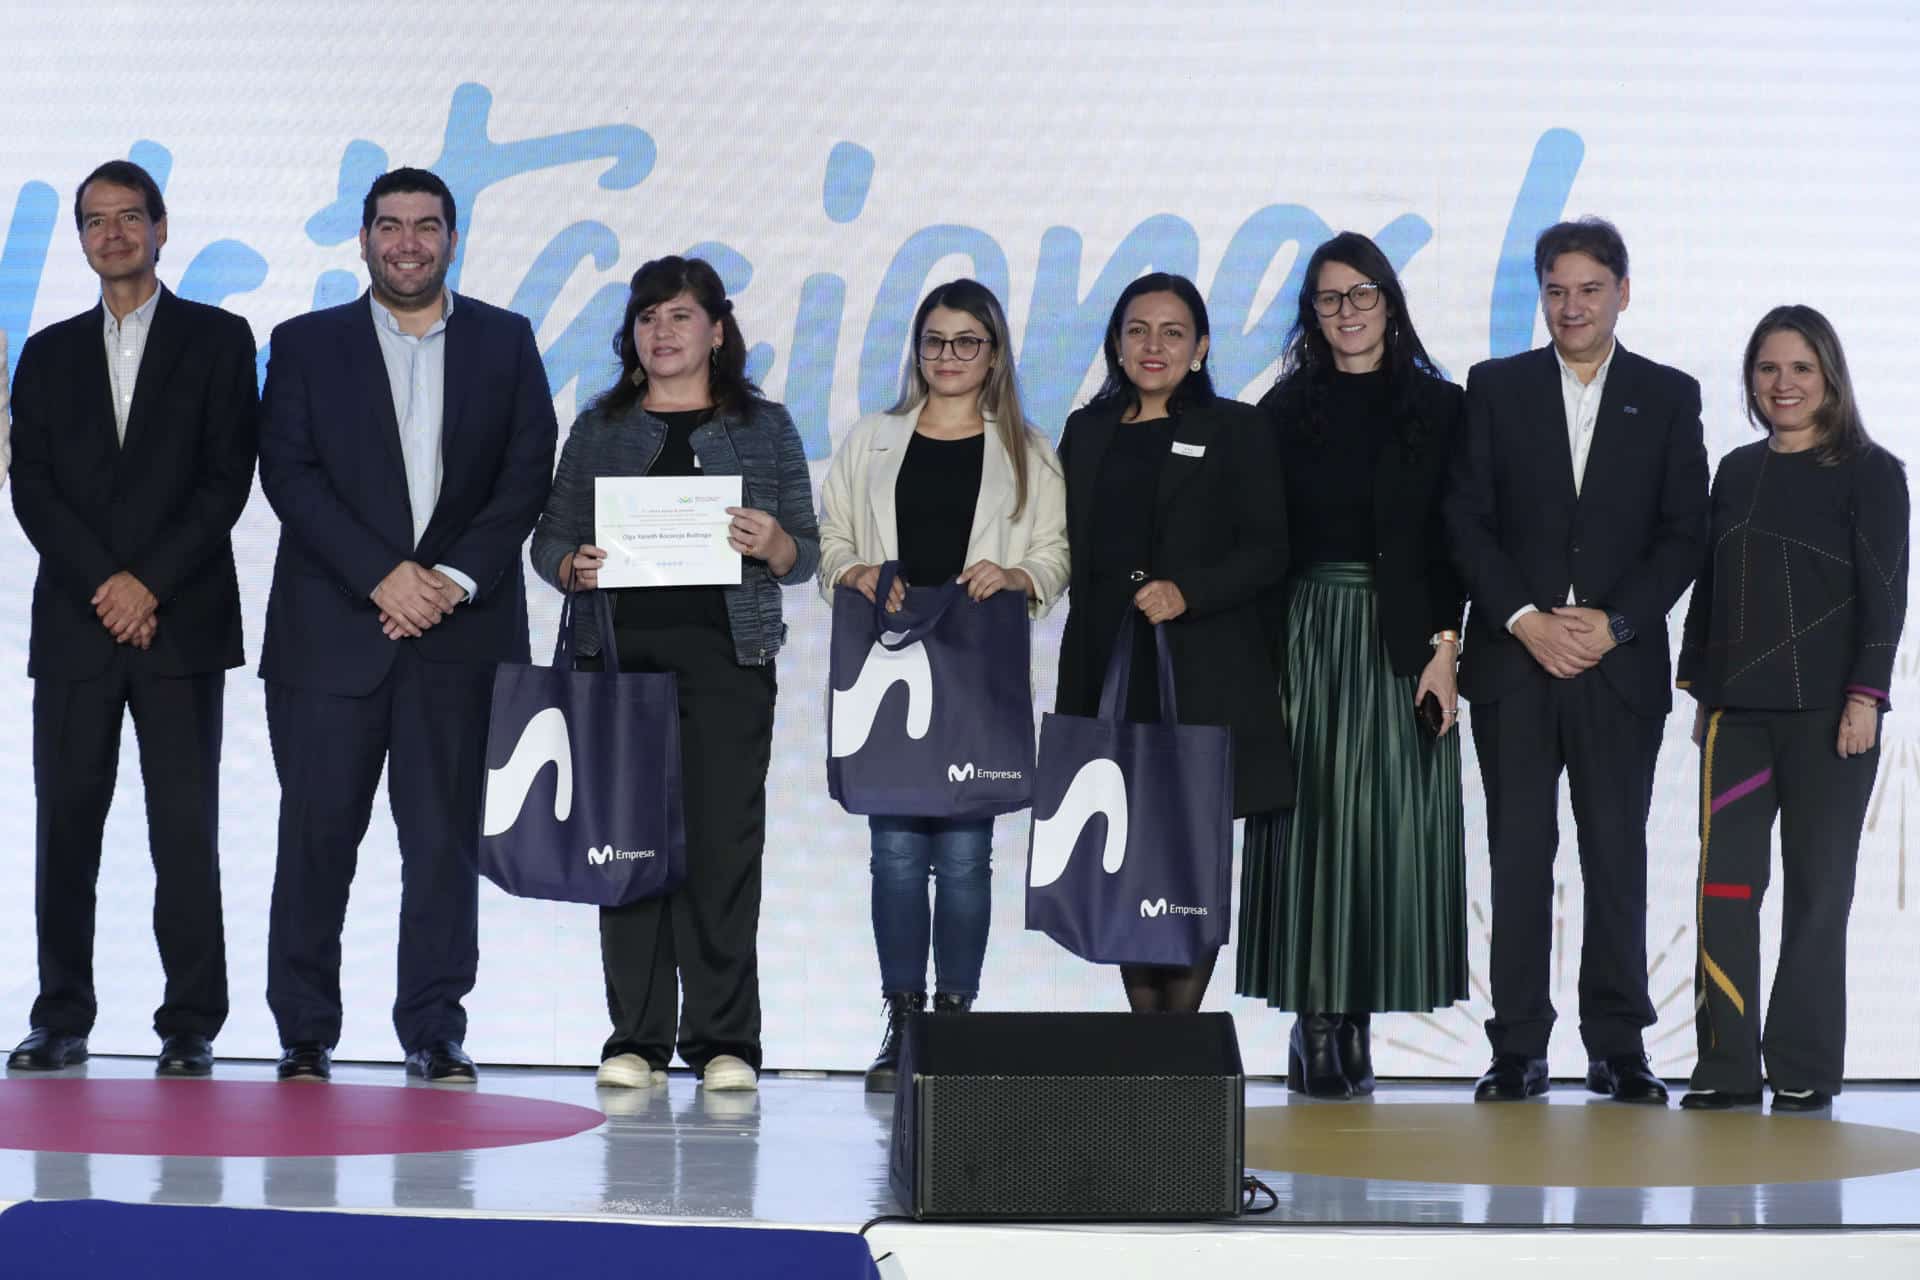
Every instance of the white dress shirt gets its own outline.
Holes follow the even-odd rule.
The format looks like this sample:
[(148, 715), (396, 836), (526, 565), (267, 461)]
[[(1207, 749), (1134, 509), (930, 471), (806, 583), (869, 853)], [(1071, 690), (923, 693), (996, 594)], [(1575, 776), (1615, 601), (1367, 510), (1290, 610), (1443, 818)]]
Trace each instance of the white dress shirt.
[[(1615, 340), (1590, 381), (1584, 383), (1555, 346), (1554, 355), (1561, 374), (1560, 382), (1576, 498), (1581, 492), (1607, 376), (1618, 347)], [(1505, 624), (1510, 633), (1517, 619), (1536, 608), (1529, 603), (1514, 611)], [(1566, 604), (1572, 606), (1578, 603), (1570, 583)]]
[[(436, 507), (443, 477), (442, 440), (445, 398), (445, 329), (455, 303), (450, 291), (445, 296), (441, 318), (424, 334), (418, 337), (405, 333), (394, 315), (369, 294), (373, 320), (387, 372), (404, 464), (415, 544), (417, 548)], [(474, 580), (458, 569), (440, 563), (433, 568), (465, 589), (469, 602), (478, 591)]]
[(131, 404), (136, 388), (138, 372), (161, 291), (158, 287), (145, 302), (119, 320), (102, 300), (103, 338), (110, 379), (118, 441), (124, 444)]

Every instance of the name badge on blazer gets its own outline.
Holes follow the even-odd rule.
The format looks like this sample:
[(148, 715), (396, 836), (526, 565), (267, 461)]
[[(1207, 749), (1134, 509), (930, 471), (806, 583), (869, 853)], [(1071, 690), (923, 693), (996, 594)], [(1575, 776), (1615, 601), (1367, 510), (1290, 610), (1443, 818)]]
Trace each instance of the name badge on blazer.
[(1171, 446), (1172, 452), (1177, 455), (1190, 458), (1203, 458), (1206, 452), (1206, 446), (1197, 444), (1174, 441)]

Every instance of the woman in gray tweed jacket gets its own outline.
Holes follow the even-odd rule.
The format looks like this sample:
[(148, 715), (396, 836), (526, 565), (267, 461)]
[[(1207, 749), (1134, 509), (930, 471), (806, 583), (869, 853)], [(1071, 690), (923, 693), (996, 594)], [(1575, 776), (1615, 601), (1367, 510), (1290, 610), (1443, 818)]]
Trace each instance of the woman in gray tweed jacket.
[[(709, 1089), (754, 1089), (761, 1060), (757, 943), (768, 770), (776, 689), (774, 659), (785, 637), (780, 587), (808, 582), (817, 570), (820, 548), (805, 451), (786, 409), (763, 398), (745, 376), (745, 344), (716, 271), (704, 261), (667, 256), (636, 271), (617, 344), (623, 377), (578, 415), (564, 446), (545, 512), (535, 530), (531, 556), (536, 572), (561, 591), (595, 589), (606, 552), (594, 544), (594, 478), (604, 476), (741, 475), (744, 506), (731, 509), (730, 545), (743, 556), (741, 583), (727, 586), (633, 588), (614, 591), (614, 646), (623, 670), (671, 671), (678, 675), (688, 877), (673, 894), (601, 911), (603, 965), (613, 1031), (603, 1048), (599, 1085), (644, 1088), (662, 1084), (675, 1049)], [(594, 667), (606, 642), (592, 613), (582, 610), (576, 626), (576, 652)]]

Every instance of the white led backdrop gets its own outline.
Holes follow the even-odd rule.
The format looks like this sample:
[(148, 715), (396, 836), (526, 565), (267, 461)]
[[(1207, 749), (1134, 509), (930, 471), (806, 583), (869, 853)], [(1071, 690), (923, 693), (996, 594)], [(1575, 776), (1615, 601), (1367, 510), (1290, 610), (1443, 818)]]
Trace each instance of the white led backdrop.
[[(455, 187), (465, 234), (457, 288), (524, 311), (536, 324), (563, 423), (605, 380), (626, 277), (646, 257), (698, 247), (728, 277), (763, 385), (794, 411), (820, 474), (834, 438), (862, 411), (891, 401), (911, 310), (927, 283), (965, 273), (987, 280), (1007, 302), (1029, 405), (1050, 430), (1092, 390), (1101, 324), (1124, 281), (1150, 266), (1194, 275), (1212, 309), (1216, 380), (1249, 399), (1268, 386), (1305, 253), (1333, 229), (1373, 233), (1400, 265), (1422, 335), (1449, 370), (1540, 342), (1528, 258), (1533, 232), (1562, 214), (1607, 214), (1630, 241), (1634, 287), (1622, 341), (1700, 377), (1713, 456), (1750, 437), (1740, 414), (1737, 359), (1750, 325), (1773, 303), (1804, 300), (1827, 311), (1845, 339), (1871, 430), (1901, 454), (1920, 459), (1920, 383), (1899, 324), (1920, 266), (1910, 223), (1920, 196), (1920, 34), (1907, 4), (1616, 4), (1575, 15), (1553, 4), (1194, 3), (1158, 8), (1093, 5), (697, 4), (62, 4), (17, 0), (7, 6), (0, 94), (0, 319), (15, 357), (26, 334), (95, 301), (67, 211), (74, 183), (100, 159), (132, 154), (164, 178), (172, 217), (161, 275), (173, 288), (245, 314), (262, 344), (278, 321), (363, 287), (353, 236), (366, 182), (390, 164), (430, 164)], [(863, 822), (840, 814), (823, 791), (826, 610), (811, 588), (789, 591), (761, 935), (767, 1061), (778, 1068), (863, 1066), (878, 1032)], [(1920, 1076), (1920, 885), (1909, 885), (1908, 803), (1920, 780), (1912, 643), (1903, 647), (1853, 915), (1849, 1069), (1860, 1077)], [(588, 1063), (605, 1031), (595, 921), (590, 909), (514, 901), (483, 885), (482, 962), (468, 1045), (484, 1061)], [(261, 991), (277, 790), (251, 669), (229, 677), (222, 839), (234, 1012), (219, 1048), (236, 1056), (277, 1050)], [(34, 988), (27, 602), (35, 561), (8, 508), (0, 526), (0, 1002), (21, 1032)], [(1671, 718), (1653, 817), (1650, 923), (1656, 1066), (1676, 1074), (1691, 1064), (1695, 770), (1684, 711)], [(97, 1051), (148, 1052), (159, 990), (140, 787), (129, 732), (101, 881)], [(1024, 1009), (1123, 1008), (1117, 979), (1020, 930), (1026, 818), (999, 823), (995, 913), (981, 1005)], [(348, 924), (344, 1057), (396, 1057), (390, 1024), (398, 856), (383, 805), (365, 845)], [(1485, 985), (1467, 1005), (1380, 1022), (1379, 1064), (1386, 1073), (1471, 1074), (1484, 1064)], [(1579, 1065), (1573, 985), (1582, 914), (1569, 839), (1557, 907), (1555, 1067)], [(257, 492), (237, 531), (250, 661), (256, 658), (277, 525)], [(1233, 997), (1227, 957), (1210, 1002), (1237, 1013), (1249, 1070), (1282, 1071), (1286, 1017)], [(1484, 967), (1487, 885), (1478, 774), (1466, 776), (1474, 970)], [(1037, 637), (1036, 691), (1050, 705), (1058, 616)], [(549, 650), (557, 597), (535, 583), (535, 652)]]

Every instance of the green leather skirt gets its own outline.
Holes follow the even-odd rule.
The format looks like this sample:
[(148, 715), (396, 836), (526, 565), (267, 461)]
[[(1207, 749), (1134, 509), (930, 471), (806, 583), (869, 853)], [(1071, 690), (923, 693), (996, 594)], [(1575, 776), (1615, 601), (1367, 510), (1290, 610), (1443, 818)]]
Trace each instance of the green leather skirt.
[(1296, 807), (1288, 814), (1255, 815), (1245, 822), (1238, 935), (1237, 990), (1279, 1008), (1309, 1012), (1428, 1011), (1468, 996), (1462, 808), (1458, 728), (1436, 742), (1416, 720), (1413, 698), (1417, 680), (1395, 674), (1379, 634), (1370, 566), (1345, 562), (1310, 564), (1290, 581), (1282, 685), (1298, 781)]

